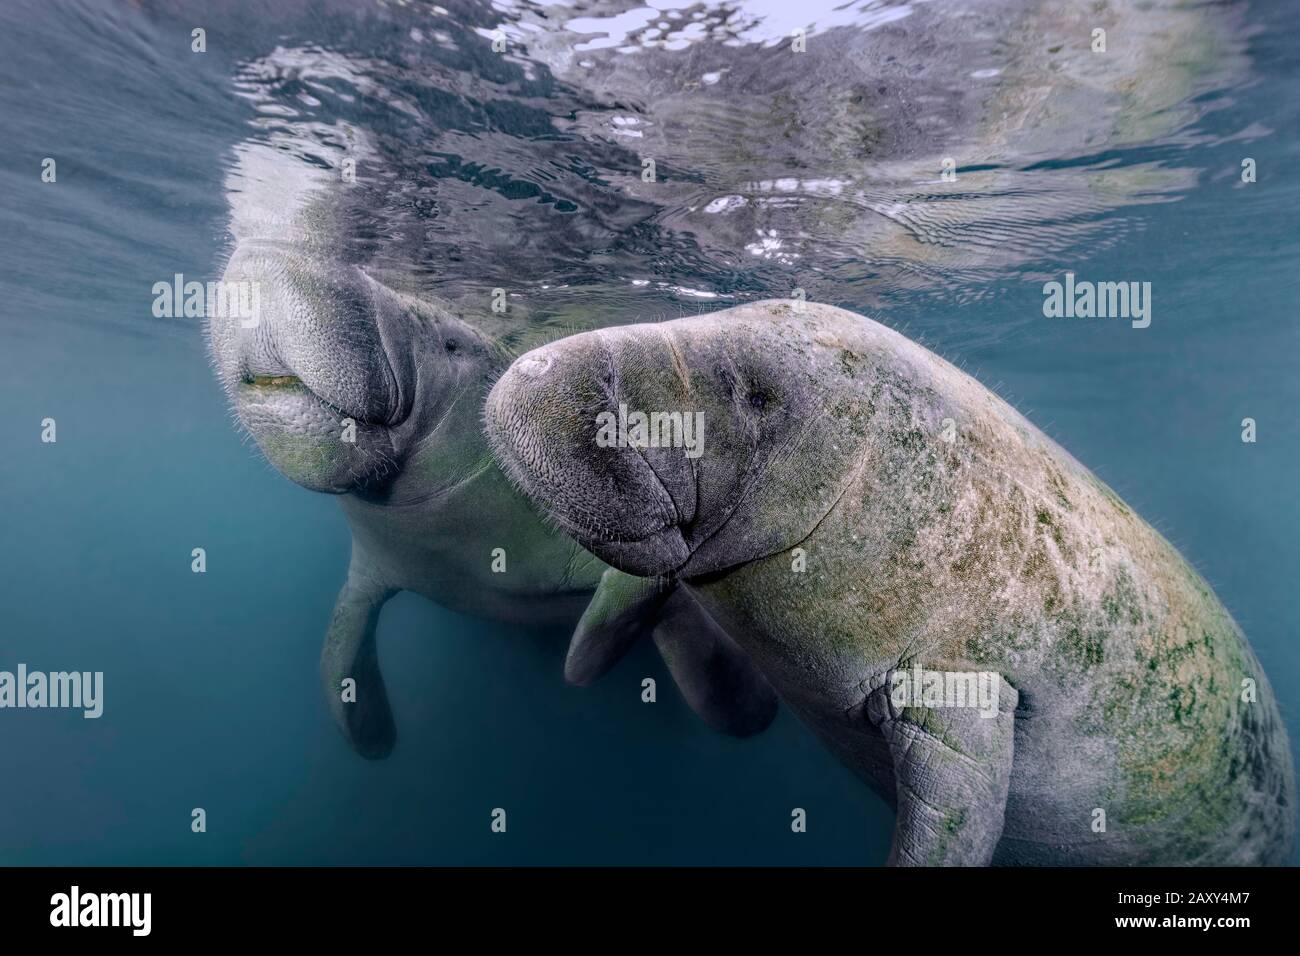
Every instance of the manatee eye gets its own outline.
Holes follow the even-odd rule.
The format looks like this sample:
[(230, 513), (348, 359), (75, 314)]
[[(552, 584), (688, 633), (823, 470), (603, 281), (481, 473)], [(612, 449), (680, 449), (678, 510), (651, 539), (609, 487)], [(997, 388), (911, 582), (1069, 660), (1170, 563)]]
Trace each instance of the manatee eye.
[(750, 393), (748, 401), (751, 407), (760, 411), (764, 409), (767, 403), (767, 397), (763, 392), (756, 391)]
[(458, 344), (454, 340), (450, 340), (445, 343), (445, 350), (449, 353), (454, 353), (458, 351)]

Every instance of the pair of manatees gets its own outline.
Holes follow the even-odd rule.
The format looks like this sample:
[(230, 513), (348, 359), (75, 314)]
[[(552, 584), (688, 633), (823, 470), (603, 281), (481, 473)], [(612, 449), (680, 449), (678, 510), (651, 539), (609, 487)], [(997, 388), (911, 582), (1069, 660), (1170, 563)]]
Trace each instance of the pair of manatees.
[[(715, 728), (742, 736), (763, 729), (774, 716), (777, 696), (898, 809), (892, 860), (901, 863), (1252, 863), (1285, 860), (1291, 839), (1293, 792), (1290, 752), (1271, 689), (1239, 630), (1197, 574), (1105, 486), (988, 390), (916, 344), (860, 316), (812, 303), (756, 303), (692, 319), (583, 332), (517, 359), (439, 302), (405, 294), (349, 260), (338, 228), (341, 191), (279, 161), (280, 150), (249, 146), (232, 181), (234, 247), (224, 279), (257, 287), (261, 305), (252, 320), (214, 318), (209, 327), (214, 363), (241, 420), (277, 469), (310, 489), (338, 494), (353, 532), (352, 561), (326, 636), (321, 673), (333, 716), (358, 751), (374, 758), (390, 752), (396, 735), (378, 666), (374, 630), (385, 599), (407, 588), (455, 610), (532, 624), (578, 622), (565, 673), (579, 683), (599, 677), (637, 637), (651, 632), (688, 701)], [(601, 418), (620, 409), (700, 416), (703, 444), (695, 450), (595, 441)], [(897, 699), (895, 674), (997, 674), (996, 712)], [(504, 548), (508, 572), (493, 572), (494, 549)], [(506, 474), (493, 462), (483, 419)]]
[(690, 599), (614, 570), (546, 523), (493, 463), (481, 426), (481, 402), (488, 388), (509, 363), (503, 352), (444, 306), (396, 293), (355, 267), (322, 264), (284, 244), (244, 236), (226, 268), (226, 280), (259, 288), (258, 320), (216, 318), (208, 328), (215, 364), (241, 421), (277, 470), (309, 489), (338, 495), (352, 531), (351, 563), (325, 638), (321, 661), (322, 681), (332, 714), (349, 742), (365, 757), (386, 757), (397, 735), (378, 664), (375, 631), (382, 605), (399, 590), (411, 590), (455, 611), (541, 627), (579, 621), (564, 670), (568, 680), (582, 685), (602, 675), (640, 636), (651, 635), (689, 704), (711, 727), (744, 737), (767, 727), (777, 711), (776, 696), (751, 663)]
[[(744, 735), (767, 726), (777, 694), (826, 744), (898, 809), (891, 861), (903, 864), (1072, 863), (1270, 863), (1286, 859), (1292, 839), (1294, 791), (1289, 746), (1271, 688), (1240, 630), (1195, 571), (1105, 485), (981, 384), (906, 338), (860, 316), (824, 305), (769, 301), (671, 322), (595, 330), (526, 353), (497, 379), (486, 401), (486, 432), (510, 479), (587, 552), (542, 523), (485, 454), (478, 399), (504, 363), (490, 344), (442, 309), (394, 294), (358, 272), (348, 284), (244, 245), (230, 268), (266, 280), (281, 319), (244, 333), (214, 323), (214, 349), (243, 421), (281, 471), (313, 489), (340, 493), (354, 533), (353, 562), (326, 640), (322, 669), (334, 716), (360, 751), (375, 756), (391, 747), (394, 732), (377, 667), (373, 628), (383, 599), (405, 587), (454, 608), (516, 620), (564, 620), (596, 589), (571, 645), (566, 672), (579, 682), (599, 675), (639, 635), (651, 630), (689, 701), (717, 727)], [(374, 328), (372, 377), (354, 387), (339, 366), (296, 356), (292, 317), (318, 313), (317, 337), (340, 321), (328, 303), (346, 302)], [(703, 455), (662, 444), (596, 442), (597, 422), (619, 406), (704, 416)], [(994, 710), (898, 698), (896, 673), (926, 672), (997, 674)], [(486, 546), (512, 541), (513, 573), (493, 577)], [(356, 443), (338, 440), (340, 414), (357, 421)], [(338, 689), (347, 676), (358, 682), (356, 703), (344, 703)], [(365, 352), (354, 338), (335, 360)]]
[[(651, 633), (688, 701), (715, 729), (746, 736), (772, 720), (778, 697), (899, 810), (892, 859), (900, 863), (1264, 862), (1286, 857), (1293, 804), (1289, 749), (1271, 690), (1238, 629), (1194, 571), (1105, 487), (986, 389), (913, 343), (861, 317), (823, 306), (767, 302), (674, 322), (583, 333), (514, 359), (482, 325), (429, 298), (406, 273), (431, 257), (370, 250), (373, 210), (413, 206), (374, 200), (398, 189), (385, 123), (291, 122), (307, 98), (284, 102), (242, 77), (266, 128), (238, 148), (228, 185), (234, 246), (223, 278), (259, 290), (255, 320), (211, 320), (214, 364), (242, 422), (277, 469), (307, 488), (337, 494), (353, 532), (352, 561), (326, 636), (321, 673), (332, 714), (359, 753), (380, 758), (396, 736), (378, 665), (374, 631), (383, 602), (405, 588), (458, 611), (536, 625), (578, 622), (565, 673), (579, 683), (599, 677), (637, 637)], [(984, 4), (917, 8), (906, 20), (853, 39), (889, 55), (826, 56), (831, 85), (803, 64), (750, 105), (786, 130), (782, 83), (806, 76), (808, 108), (842, 110), (847, 120), (814, 124), (828, 157), (806, 167), (864, 169), (850, 205), (854, 227), (888, 230), (870, 244), (884, 261), (953, 263), (954, 235), (976, 235), (978, 250), (1019, 251), (1012, 228), (973, 228), (989, 204), (1005, 210), (1002, 176), (1029, 165), (1005, 162), (1001, 144), (1076, 134), (1089, 145), (1135, 138), (1193, 86), (1150, 74), (1151, 62), (1192, 64), (1184, 38), (1220, 36), (1165, 6), (1110, 4), (1102, 24), (1131, 39), (1106, 57), (1106, 74), (1080, 69), (1088, 55), (1058, 58), (1058, 4), (1027, 4), (1014, 29), (969, 29)], [(600, 414), (621, 408), (704, 415), (702, 456), (677, 448), (608, 447), (595, 441)], [(898, 705), (895, 674), (996, 674), (997, 709)], [(933, 36), (978, 37), (1026, 38), (1016, 67), (986, 89), (933, 57)], [(990, 172), (963, 174), (965, 202), (901, 202), (889, 182), (913, 183), (957, 142), (972, 167), (993, 156)], [(724, 216), (709, 201), (695, 226), (748, 233), (782, 208), (757, 199)], [(1061, 223), (1059, 212), (1134, 193), (1112, 173), (1029, 219)], [(251, 77), (311, 79), (315, 47), (252, 64)], [(717, 94), (728, 108), (772, 66), (734, 51), (735, 85)], [(318, 97), (348, 77), (347, 61), (331, 54), (318, 64)], [(402, 219), (383, 230), (388, 243), (416, 242), (431, 232)], [(950, 102), (945, 123), (915, 122), (911, 102)], [(645, 54), (608, 62), (607, 84), (644, 67)], [(848, 67), (864, 72), (844, 97), (825, 97)], [(691, 108), (722, 116), (708, 86), (692, 92)], [(961, 31), (933, 30), (927, 16), (959, 17)], [(651, 79), (699, 70), (693, 55)], [(1078, 117), (1116, 127), (1099, 139)], [(1086, 37), (1098, 13), (1064, 33)], [(360, 172), (354, 188), (339, 175), (349, 162)], [(505, 551), (506, 573), (493, 571), (495, 549)], [(982, 38), (955, 62), (984, 55)], [(368, 78), (352, 83), (376, 107)], [(685, 101), (670, 84), (657, 101)], [(1103, 110), (1077, 106), (1113, 94)], [(672, 195), (664, 208), (696, 208)]]

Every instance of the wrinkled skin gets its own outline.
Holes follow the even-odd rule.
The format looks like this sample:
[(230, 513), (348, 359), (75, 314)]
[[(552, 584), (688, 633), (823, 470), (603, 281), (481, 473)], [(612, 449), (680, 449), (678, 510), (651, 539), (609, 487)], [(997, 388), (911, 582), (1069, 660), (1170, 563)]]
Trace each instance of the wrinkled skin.
[[(399, 590), (411, 590), (455, 611), (531, 626), (575, 623), (597, 589), (600, 601), (579, 630), (588, 651), (585, 667), (569, 667), (569, 680), (582, 685), (610, 668), (630, 644), (626, 637), (652, 636), (662, 650), (681, 642), (685, 633), (700, 633), (718, 652), (704, 661), (679, 655), (666, 661), (691, 705), (711, 727), (742, 737), (770, 724), (777, 706), (771, 689), (699, 608), (676, 597), (671, 618), (657, 618), (661, 603), (646, 606), (627, 600), (624, 591), (639, 592), (639, 582), (619, 574), (544, 522), (493, 463), (481, 429), (481, 403), (490, 384), (509, 363), (504, 351), (439, 302), (398, 292), (343, 256), (337, 235), (352, 197), (336, 176), (289, 161), (276, 150), (247, 143), (231, 178), (233, 249), (223, 279), (258, 289), (258, 313), (213, 317), (208, 328), (214, 366), (239, 418), (273, 466), (306, 489), (338, 495), (353, 534), (352, 561), (325, 640), (321, 663), (324, 692), (334, 718), (355, 750), (369, 758), (384, 758), (395, 744), (396, 732), (379, 668), (375, 632), (381, 606)], [(715, 691), (714, 685), (744, 689), (744, 701)]]
[[(1201, 579), (1169, 544), (1079, 463), (981, 384), (915, 343), (868, 319), (828, 306), (771, 300), (695, 318), (583, 333), (522, 355), (495, 386), (485, 403), (488, 433), (506, 470), (557, 523), (616, 569), (678, 581), (755, 661), (785, 702), (846, 762), (898, 808), (890, 861), (899, 864), (1255, 864), (1283, 862), (1292, 843), (1294, 788), (1289, 745), (1272, 690), (1239, 628)], [(680, 448), (601, 447), (595, 417), (622, 404), (633, 410), (703, 412), (703, 453), (693, 460)], [(990, 712), (891, 699), (892, 675), (918, 665), (930, 671), (995, 673), (1000, 695)]]

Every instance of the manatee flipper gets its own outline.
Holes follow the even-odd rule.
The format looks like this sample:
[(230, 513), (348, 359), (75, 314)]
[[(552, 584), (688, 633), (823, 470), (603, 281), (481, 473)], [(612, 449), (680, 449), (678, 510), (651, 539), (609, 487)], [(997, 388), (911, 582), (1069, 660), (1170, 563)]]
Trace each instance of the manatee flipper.
[(617, 663), (637, 640), (650, 634), (654, 620), (673, 587), (663, 579), (638, 577), (610, 568), (604, 572), (593, 596), (577, 625), (570, 643), (565, 663), (565, 679), (582, 687), (598, 679)]
[(897, 812), (893, 841), (886, 864), (893, 866), (989, 866), (1003, 830), (1014, 747), (1014, 715), (1019, 693), (999, 677), (997, 716), (984, 716), (974, 707), (909, 707), (899, 710), (890, 699), (889, 675), (884, 685), (876, 690), (868, 701), (868, 714), (883, 734), (892, 758), (896, 786)]
[[(375, 583), (357, 570), (355, 551), (347, 580), (339, 593), (323, 646), (320, 666), (322, 682), (330, 712), (346, 739), (359, 754), (368, 759), (381, 759), (391, 754), (396, 738), (395, 726), (379, 666), (375, 633), (382, 606), (396, 590)], [(343, 682), (350, 677), (355, 683), (351, 693), (345, 695)]]
[(669, 670), (689, 705), (712, 729), (742, 738), (758, 733), (770, 724), (777, 710), (777, 697), (755, 666), (685, 590), (664, 578), (638, 577), (611, 568), (605, 571), (594, 595), (575, 630), (565, 663), (565, 678), (572, 684), (587, 685), (604, 675), (641, 637), (652, 636)]
[(660, 610), (653, 632), (653, 639), (670, 672), (690, 707), (715, 731), (738, 737), (748, 737), (765, 730), (774, 719), (778, 708), (778, 699), (774, 691), (747, 654), (740, 649), (685, 588), (677, 587)]

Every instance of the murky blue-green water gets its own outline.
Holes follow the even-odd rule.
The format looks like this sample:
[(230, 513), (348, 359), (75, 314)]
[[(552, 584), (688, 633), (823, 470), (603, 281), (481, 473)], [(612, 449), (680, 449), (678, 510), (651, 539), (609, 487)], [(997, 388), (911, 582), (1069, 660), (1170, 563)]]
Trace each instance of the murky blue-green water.
[[(391, 175), (368, 189), (368, 215), (352, 224), (355, 257), (409, 275), (421, 289), (482, 311), (490, 288), (509, 287), (518, 303), (501, 335), (520, 347), (558, 330), (684, 314), (796, 289), (906, 330), (996, 388), (1118, 491), (1199, 568), (1243, 626), (1279, 693), (1293, 742), (1300, 740), (1298, 382), (1300, 83), (1293, 10), (1284, 2), (1212, 6), (1218, 38), (1197, 83), (1112, 125), (1086, 96), (1050, 130), (985, 135), (1006, 111), (969, 122), (959, 92), (1016, 76), (1024, 38), (947, 28), (901, 46), (897, 63), (861, 55), (863, 39), (922, 23), (940, 4), (693, 4), (656, 11), (631, 4), (275, 4), (89, 3), (12, 0), (0, 7), (0, 210), (0, 495), (0, 666), (105, 672), (104, 716), (57, 710), (0, 710), (0, 862), (25, 864), (196, 863), (880, 863), (893, 815), (785, 712), (761, 738), (737, 742), (709, 732), (681, 703), (653, 651), (640, 647), (596, 687), (571, 689), (560, 678), (566, 633), (525, 631), (459, 616), (404, 594), (384, 610), (380, 647), (401, 738), (390, 760), (369, 764), (350, 752), (326, 716), (316, 672), (320, 640), (347, 563), (348, 531), (335, 502), (290, 484), (243, 442), (208, 366), (201, 320), (154, 318), (152, 285), (173, 277), (218, 279), (229, 247), (226, 178), (242, 144), (282, 143), (285, 163), (305, 163), (344, 128), (360, 130)], [(1064, 275), (1152, 283), (1152, 325), (1044, 319), (1042, 282)], [(944, 136), (964, 148), (952, 185), (939, 177)], [(788, 51), (790, 30), (815, 20), (802, 61)], [(1139, 76), (1159, 88), (1171, 60), (1152, 58)], [(640, 703), (642, 676), (665, 688), (655, 706)], [(508, 834), (489, 832), (491, 808), (508, 808)], [(808, 833), (790, 832), (790, 808), (808, 809)], [(642, 182), (643, 156), (657, 157), (658, 182)], [(191, 833), (192, 808), (207, 810), (207, 833)], [(207, 549), (207, 573), (191, 573), (193, 548)], [(206, 29), (207, 52), (191, 52), (193, 27)], [(1257, 161), (1258, 182), (1240, 181), (1245, 157)], [(1245, 417), (1257, 421), (1258, 441), (1240, 441)], [(40, 441), (45, 418), (57, 421), (57, 443)], [(56, 159), (57, 181), (41, 182), (44, 158)], [(512, 46), (501, 56), (489, 44), (498, 29)]]

